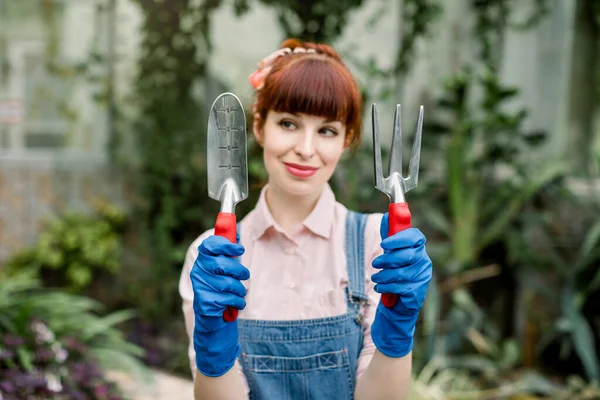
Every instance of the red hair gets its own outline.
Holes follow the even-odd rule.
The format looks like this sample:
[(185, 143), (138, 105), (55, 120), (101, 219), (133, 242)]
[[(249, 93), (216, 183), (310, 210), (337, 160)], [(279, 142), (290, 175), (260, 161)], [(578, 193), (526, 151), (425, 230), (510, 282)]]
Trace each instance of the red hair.
[(280, 112), (302, 113), (319, 116), (344, 123), (346, 127), (346, 145), (351, 146), (356, 149), (360, 143), (361, 137), (362, 113), (362, 99), (357, 83), (337, 52), (326, 44), (304, 43), (294, 39), (288, 39), (282, 43), (281, 48), (289, 48), (293, 51), (297, 46), (314, 52), (293, 53), (278, 57), (273, 61), (272, 68), (266, 77), (262, 88), (257, 91), (254, 110), (259, 130), (263, 128), (269, 110)]

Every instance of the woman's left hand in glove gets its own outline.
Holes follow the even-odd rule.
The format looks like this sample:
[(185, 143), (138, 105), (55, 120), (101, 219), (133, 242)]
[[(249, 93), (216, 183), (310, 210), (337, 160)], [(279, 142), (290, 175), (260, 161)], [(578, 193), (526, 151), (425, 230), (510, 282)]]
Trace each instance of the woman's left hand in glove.
[(382, 219), (380, 230), (382, 240), (381, 245), (384, 253), (373, 261), (372, 266), (380, 271), (373, 274), (371, 278), (375, 285), (375, 291), (382, 294), (389, 293), (398, 295), (398, 302), (393, 306), (387, 309), (380, 301), (377, 307), (375, 319), (371, 328), (371, 334), (375, 345), (380, 352), (390, 357), (403, 357), (412, 350), (414, 333), (418, 316), (424, 302), (429, 284), (432, 278), (432, 264), (425, 247), (426, 239), (422, 232), (415, 228), (409, 228), (388, 237), (388, 213)]

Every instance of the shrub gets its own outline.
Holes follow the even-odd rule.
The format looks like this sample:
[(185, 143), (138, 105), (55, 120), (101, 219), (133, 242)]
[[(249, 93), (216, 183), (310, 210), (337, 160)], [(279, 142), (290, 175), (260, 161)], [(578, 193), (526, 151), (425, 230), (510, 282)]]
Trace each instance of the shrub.
[(121, 210), (108, 205), (103, 205), (97, 208), (97, 212), (92, 215), (87, 215), (75, 213), (67, 213), (49, 221), (41, 233), (37, 242), (33, 247), (25, 249), (16, 254), (7, 264), (9, 271), (33, 271), (43, 279), (45, 286), (51, 286), (64, 288), (70, 292), (80, 292), (85, 289), (97, 278), (102, 274), (113, 274), (117, 272), (121, 263), (122, 249), (121, 240), (125, 222), (125, 216)]
[(3, 400), (20, 399), (96, 399), (115, 400), (124, 398), (117, 386), (106, 378), (105, 373), (108, 369), (121, 369), (140, 374), (146, 371), (136, 358), (143, 355), (141, 349), (125, 341), (115, 326), (131, 317), (131, 312), (126, 310), (103, 316), (99, 314), (101, 307), (94, 301), (84, 297), (40, 288), (39, 282), (26, 273), (9, 277), (0, 277), (0, 374), (0, 391)]

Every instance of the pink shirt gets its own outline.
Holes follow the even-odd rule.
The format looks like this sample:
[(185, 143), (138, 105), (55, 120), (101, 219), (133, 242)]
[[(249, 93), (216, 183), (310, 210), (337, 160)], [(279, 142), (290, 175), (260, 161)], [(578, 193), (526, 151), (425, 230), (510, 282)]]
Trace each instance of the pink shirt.
[[(241, 221), (240, 238), (245, 250), (240, 262), (250, 270), (250, 279), (243, 282), (247, 289), (246, 308), (239, 312), (239, 318), (266, 320), (282, 320), (324, 318), (340, 315), (348, 312), (345, 291), (348, 281), (344, 243), (346, 207), (336, 201), (333, 191), (327, 184), (320, 198), (312, 212), (292, 234), (287, 234), (273, 219), (265, 200), (266, 187), (262, 190), (256, 207)], [(365, 291), (369, 298), (368, 304), (361, 307), (364, 317), (364, 341), (357, 365), (357, 378), (362, 374), (368, 365), (375, 350), (370, 333), (380, 295), (374, 291), (374, 285), (369, 277), (376, 271), (370, 264), (381, 253), (379, 227), (382, 214), (370, 214), (365, 229)], [(183, 303), (183, 311), (190, 342), (188, 353), (193, 374), (196, 370), (192, 338), (194, 325), (193, 292), (189, 275), (198, 253), (197, 248), (206, 237), (214, 233), (210, 229), (197, 238), (188, 249), (181, 276), (179, 288)], [(236, 367), (239, 371), (247, 388), (247, 384), (240, 365), (236, 362)]]

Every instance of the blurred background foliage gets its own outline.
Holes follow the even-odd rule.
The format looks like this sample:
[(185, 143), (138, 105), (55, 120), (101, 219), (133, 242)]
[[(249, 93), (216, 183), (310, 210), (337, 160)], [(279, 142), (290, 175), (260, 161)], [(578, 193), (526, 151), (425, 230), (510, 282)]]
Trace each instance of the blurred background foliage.
[[(531, 13), (524, 18), (512, 15), (516, 0), (469, 0), (475, 19), (472, 35), (478, 43), (472, 57), (445, 81), (429, 83), (438, 86), (436, 98), (424, 98), (425, 120), (419, 187), (408, 195), (415, 224), (426, 233), (436, 272), (421, 318), (415, 350), (413, 399), (593, 399), (600, 398), (600, 190), (600, 153), (588, 144), (565, 159), (535, 156), (547, 140), (547, 132), (526, 130), (527, 108), (508, 107), (520, 94), (520, 88), (505, 85), (498, 76), (507, 31), (531, 29), (548, 15), (548, 0), (531, 0)], [(237, 91), (221, 82), (211, 82), (207, 68), (215, 38), (211, 36), (211, 17), (223, 7), (232, 7), (240, 17), (258, 3), (275, 10), (282, 36), (333, 44), (347, 28), (350, 14), (364, 4), (364, 0), (173, 0), (167, 1), (135, 0), (143, 15), (140, 53), (132, 103), (133, 117), (113, 104), (116, 133), (109, 144), (114, 172), (131, 181), (136, 195), (127, 211), (111, 204), (98, 204), (94, 214), (69, 213), (49, 222), (34, 246), (23, 250), (8, 261), (0, 290), (1, 311), (0, 327), (12, 337), (26, 338), (33, 318), (41, 315), (60, 340), (76, 337), (102, 362), (141, 368), (135, 360), (188, 377), (187, 344), (177, 286), (185, 253), (191, 242), (214, 223), (219, 204), (207, 201), (205, 144), (197, 135), (205, 129), (211, 99), (199, 94), (200, 88), (216, 84), (219, 89)], [(445, 10), (440, 0), (403, 0), (398, 50), (391, 67), (380, 67), (375, 59), (361, 60), (351, 53), (344, 54), (350, 66), (360, 72), (365, 103), (394, 98), (405, 86), (418, 42), (426, 41)], [(331, 182), (339, 200), (352, 209), (368, 212), (385, 211), (388, 200), (373, 188), (372, 146), (366, 139), (356, 154), (346, 156)], [(254, 205), (265, 178), (260, 149), (249, 136), (250, 198), (238, 206), (238, 214), (245, 215)], [(10, 351), (15, 358), (0, 359), (0, 367), (32, 370), (31, 349), (24, 345), (14, 354), (5, 339), (0, 351)], [(596, 31), (600, 33), (600, 0), (579, 1), (591, 14)], [(105, 306), (106, 317), (90, 316), (97, 303)], [(595, 99), (600, 93), (600, 63), (592, 91)], [(585, 183), (590, 191), (575, 190), (571, 177)], [(373, 25), (386, 10), (384, 2), (370, 20)], [(126, 142), (135, 142), (136, 157), (131, 157)], [(247, 112), (250, 133), (252, 112)]]

